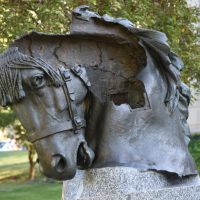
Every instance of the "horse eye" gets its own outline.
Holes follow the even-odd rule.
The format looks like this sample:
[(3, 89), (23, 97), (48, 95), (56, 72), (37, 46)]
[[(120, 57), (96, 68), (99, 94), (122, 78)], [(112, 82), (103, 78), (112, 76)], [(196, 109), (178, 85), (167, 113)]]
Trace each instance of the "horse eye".
[(32, 87), (38, 89), (36, 88), (40, 88), (44, 86), (45, 82), (44, 76), (40, 75), (38, 76), (36, 76), (31, 79), (31, 85)]

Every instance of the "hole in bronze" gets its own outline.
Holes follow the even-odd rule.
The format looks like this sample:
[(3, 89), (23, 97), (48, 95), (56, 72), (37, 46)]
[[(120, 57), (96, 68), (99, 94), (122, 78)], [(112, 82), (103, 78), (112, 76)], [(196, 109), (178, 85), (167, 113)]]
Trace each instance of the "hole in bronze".
[(110, 97), (112, 101), (113, 101), (115, 105), (119, 105), (127, 103), (128, 105), (129, 103), (128, 98), (128, 94), (126, 93), (120, 93), (118, 94), (111, 94)]
[(126, 82), (126, 83), (122, 89), (118, 89), (110, 90), (109, 94), (109, 98), (115, 105), (119, 106), (122, 104), (127, 104), (132, 108), (130, 109), (143, 108), (145, 109), (150, 108), (148, 97), (143, 83), (139, 80), (137, 80), (130, 82)]
[(146, 94), (136, 94), (133, 96), (134, 95), (130, 95), (127, 93), (121, 93), (117, 94), (114, 94), (110, 95), (110, 100), (112, 100), (114, 104), (118, 106), (122, 104), (129, 104), (129, 106), (133, 109), (145, 107), (145, 99), (144, 95)]

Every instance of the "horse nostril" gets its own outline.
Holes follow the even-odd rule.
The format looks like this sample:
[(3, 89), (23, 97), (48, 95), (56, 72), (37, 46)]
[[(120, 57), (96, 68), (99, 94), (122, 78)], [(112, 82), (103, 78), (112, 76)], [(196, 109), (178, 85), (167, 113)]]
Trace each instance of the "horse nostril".
[(59, 154), (55, 154), (57, 155), (54, 155), (52, 159), (52, 164), (51, 162), (53, 169), (54, 167), (56, 171), (60, 173), (62, 173), (65, 169), (67, 165), (67, 163), (65, 157)]

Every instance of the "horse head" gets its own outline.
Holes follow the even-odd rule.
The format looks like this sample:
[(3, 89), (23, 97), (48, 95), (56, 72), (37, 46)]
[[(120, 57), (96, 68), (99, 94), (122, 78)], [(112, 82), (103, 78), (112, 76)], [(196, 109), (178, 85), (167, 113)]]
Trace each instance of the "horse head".
[(29, 141), (33, 142), (38, 154), (41, 171), (47, 176), (52, 178), (61, 180), (66, 179), (71, 179), (75, 174), (77, 167), (85, 168), (91, 165), (94, 155), (90, 148), (87, 145), (84, 134), (86, 125), (85, 114), (87, 107), (87, 88), (90, 84), (87, 78), (86, 71), (82, 67), (75, 65), (71, 69), (59, 68), (54, 68), (46, 62), (39, 58), (34, 58), (22, 53), (15, 47), (2, 54), (0, 58), (1, 60), (0, 68), (1, 72), (0, 100), (2, 106), (11, 105), (16, 113), (21, 122), (28, 132), (28, 137)]
[[(66, 35), (53, 35), (33, 32), (15, 41), (11, 46), (15, 46), (0, 56), (0, 101), (3, 107), (11, 103), (20, 120), (29, 133), (29, 140), (35, 144), (43, 173), (50, 177), (62, 180), (72, 178), (75, 174), (77, 168), (117, 166), (132, 167), (143, 170), (154, 170), (167, 172), (184, 176), (197, 173), (194, 162), (187, 148), (189, 129), (186, 121), (188, 116), (188, 106), (190, 99), (189, 88), (181, 82), (180, 75), (183, 65), (181, 59), (170, 50), (165, 34), (156, 31), (137, 28), (128, 20), (120, 18), (113, 18), (107, 15), (101, 16), (88, 11), (88, 7), (80, 7), (74, 10), (70, 34)], [(67, 68), (56, 67), (60, 64)], [(93, 152), (89, 146), (95, 151), (95, 161)], [(24, 53), (19, 53), (18, 47)], [(79, 65), (73, 65), (69, 63), (78, 63)], [(90, 91), (88, 96), (86, 90)], [(44, 60), (48, 60), (49, 64)]]

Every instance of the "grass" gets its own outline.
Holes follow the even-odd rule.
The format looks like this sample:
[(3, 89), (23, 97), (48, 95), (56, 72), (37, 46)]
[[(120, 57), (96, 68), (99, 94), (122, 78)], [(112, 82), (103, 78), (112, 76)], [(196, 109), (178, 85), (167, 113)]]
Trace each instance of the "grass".
[(196, 163), (197, 167), (197, 168), (200, 174), (200, 135), (194, 135), (196, 136), (192, 136), (191, 141), (189, 145), (189, 150)]
[(27, 179), (28, 173), (28, 167), (27, 152), (25, 151), (15, 151), (11, 152), (0, 152), (0, 183), (2, 182), (9, 181), (7, 182), (14, 181), (15, 181), (23, 179)]
[(57, 183), (37, 182), (28, 183), (14, 184), (13, 183), (9, 184), (0, 184), (0, 199), (3, 200), (60, 200), (61, 198), (61, 184)]
[(28, 159), (27, 151), (17, 151), (13, 152), (0, 152), (0, 200), (61, 200), (62, 184), (63, 183), (54, 181), (50, 181), (41, 175), (37, 169), (36, 181), (33, 182), (27, 181), (28, 175), (28, 169), (29, 167), (27, 157)]

